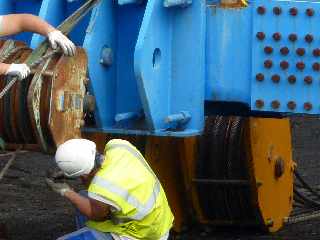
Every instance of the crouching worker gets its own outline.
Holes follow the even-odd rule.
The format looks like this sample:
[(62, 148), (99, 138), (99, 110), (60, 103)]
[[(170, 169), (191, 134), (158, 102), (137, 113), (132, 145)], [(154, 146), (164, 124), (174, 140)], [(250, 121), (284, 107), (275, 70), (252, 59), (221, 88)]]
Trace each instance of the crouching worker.
[(48, 186), (54, 191), (71, 201), (81, 214), (76, 218), (79, 230), (58, 239), (60, 240), (85, 239), (98, 239), (133, 240), (137, 239), (150, 240), (167, 240), (169, 236), (169, 231), (172, 226), (173, 218), (165, 193), (159, 181), (142, 155), (133, 145), (126, 141), (117, 139), (112, 140), (107, 143), (105, 147), (104, 155), (101, 155), (97, 152), (95, 143), (84, 139), (72, 139), (59, 146), (56, 153), (55, 158), (57, 165), (62, 171), (66, 177), (71, 178), (80, 177), (84, 184), (89, 187), (86, 194), (74, 192), (66, 183), (59, 183), (47, 178), (46, 181)]

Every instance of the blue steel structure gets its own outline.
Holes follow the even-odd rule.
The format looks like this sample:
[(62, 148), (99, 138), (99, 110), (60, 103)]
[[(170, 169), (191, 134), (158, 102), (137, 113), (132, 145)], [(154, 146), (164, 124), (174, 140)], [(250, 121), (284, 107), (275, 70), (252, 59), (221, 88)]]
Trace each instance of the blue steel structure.
[[(319, 67), (320, 28), (318, 23), (320, 19), (320, 7), (318, 1), (281, 1), (259, 0), (250, 3), (245, 8), (221, 8), (218, 1), (206, 0), (116, 0), (101, 0), (89, 16), (85, 18), (71, 34), (71, 38), (86, 49), (89, 58), (90, 92), (96, 97), (95, 126), (83, 130), (111, 133), (136, 134), (164, 136), (190, 136), (200, 134), (204, 126), (205, 110), (205, 102), (237, 102), (247, 106), (249, 110), (260, 113), (303, 114), (320, 114), (320, 100), (318, 93), (320, 89)], [(85, 1), (83, 0), (0, 0), (0, 14), (28, 12), (38, 15), (56, 26)], [(26, 41), (34, 48), (42, 40), (38, 35), (23, 34), (16, 38)], [(289, 39), (292, 34), (297, 36), (296, 40)]]

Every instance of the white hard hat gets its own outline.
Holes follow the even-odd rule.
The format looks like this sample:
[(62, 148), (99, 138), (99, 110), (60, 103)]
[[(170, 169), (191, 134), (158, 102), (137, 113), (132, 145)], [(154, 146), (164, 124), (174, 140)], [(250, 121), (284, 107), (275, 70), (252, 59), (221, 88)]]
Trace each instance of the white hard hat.
[(58, 166), (64, 173), (68, 177), (77, 177), (85, 174), (89, 174), (92, 170), (94, 166), (95, 162), (96, 149), (96, 145), (94, 142), (84, 139), (71, 139), (60, 145), (57, 150), (55, 156), (55, 160)]

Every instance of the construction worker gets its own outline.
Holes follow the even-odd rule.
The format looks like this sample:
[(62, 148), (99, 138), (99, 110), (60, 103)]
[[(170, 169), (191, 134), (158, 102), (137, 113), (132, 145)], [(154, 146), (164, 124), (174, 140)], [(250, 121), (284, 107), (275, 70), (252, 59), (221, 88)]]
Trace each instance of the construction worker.
[[(76, 48), (74, 44), (64, 35), (59, 31), (49, 24), (40, 18), (36, 16), (28, 14), (12, 14), (10, 15), (6, 15), (0, 16), (0, 37), (16, 34), (23, 32), (32, 32), (40, 34), (48, 38), (52, 48), (55, 49), (58, 47), (62, 48), (63, 53), (69, 56), (73, 56), (75, 54)], [(10, 64), (0, 63), (0, 75), (10, 75), (17, 76), (19, 80), (26, 78), (30, 73), (29, 67), (25, 64)]]
[[(118, 139), (111, 140), (105, 145), (104, 155), (99, 154), (96, 150), (96, 143), (85, 139), (72, 139), (59, 146), (55, 155), (55, 160), (58, 167), (65, 176), (69, 178), (80, 177), (84, 184), (88, 186), (88, 192), (79, 194), (72, 190), (68, 184), (55, 181), (51, 178), (46, 179), (47, 185), (54, 191), (71, 201), (81, 214), (77, 216), (76, 220), (79, 230), (70, 234), (63, 236), (58, 240), (87, 239), (104, 239), (127, 240), (141, 239), (148, 240), (167, 240), (169, 236), (169, 231), (172, 226), (173, 218), (165, 193), (159, 181), (146, 161), (139, 151), (131, 144), (127, 141)], [(84, 222), (86, 222), (86, 227), (84, 227)]]

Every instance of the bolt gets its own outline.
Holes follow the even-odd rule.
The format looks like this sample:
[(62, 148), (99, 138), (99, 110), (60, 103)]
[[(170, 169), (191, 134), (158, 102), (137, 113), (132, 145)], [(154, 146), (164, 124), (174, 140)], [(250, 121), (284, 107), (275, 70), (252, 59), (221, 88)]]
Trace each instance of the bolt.
[(289, 53), (289, 49), (287, 47), (283, 47), (280, 49), (280, 53), (283, 55), (287, 55)]
[(271, 54), (273, 52), (273, 48), (269, 46), (267, 46), (264, 48), (264, 52), (267, 54)]
[(279, 7), (274, 7), (273, 9), (273, 13), (276, 15), (280, 15), (282, 11), (283, 10)]
[(279, 83), (280, 81), (280, 76), (277, 74), (274, 75), (273, 74), (271, 78), (274, 83)]
[(260, 99), (259, 99), (257, 100), (256, 100), (255, 104), (257, 108), (261, 109), (262, 108), (264, 107), (264, 101)]
[(257, 13), (261, 15), (265, 14), (266, 10), (264, 6), (259, 6), (257, 9)]
[(297, 55), (302, 56), (305, 54), (305, 49), (303, 48), (298, 48), (296, 51)]
[(283, 70), (288, 69), (289, 65), (290, 64), (286, 61), (281, 61), (280, 64), (280, 66)]
[(281, 34), (278, 32), (277, 32), (273, 34), (273, 38), (275, 41), (279, 41), (281, 38)]
[(309, 34), (308, 33), (305, 37), (305, 41), (309, 43), (311, 43), (313, 40), (313, 35)]
[(300, 70), (302, 70), (306, 67), (305, 66), (304, 62), (297, 62), (296, 64), (296, 68)]
[(287, 104), (288, 109), (293, 110), (296, 108), (296, 103), (293, 101), (289, 101)]
[(269, 68), (270, 69), (273, 65), (273, 64), (272, 60), (266, 60), (264, 63), (265, 68)]
[(319, 57), (320, 55), (320, 49), (318, 48), (317, 48), (313, 50), (313, 56), (315, 57)]
[(274, 109), (278, 109), (280, 106), (280, 102), (278, 100), (274, 100), (273, 102), (272, 100), (271, 107)]
[(264, 32), (257, 32), (256, 37), (260, 40), (264, 40), (265, 39), (265, 35)]
[(290, 11), (290, 15), (295, 16), (298, 14), (298, 9), (294, 7), (292, 7), (291, 9), (290, 7), (289, 13)]
[(306, 111), (310, 111), (312, 108), (312, 104), (310, 102), (306, 102), (305, 104), (304, 102), (304, 108)]
[(276, 180), (277, 179), (279, 178), (284, 174), (285, 170), (285, 165), (284, 160), (280, 157), (278, 157), (275, 162), (275, 167), (274, 172)]
[(258, 73), (256, 76), (256, 80), (261, 82), (262, 81), (264, 80), (264, 75), (262, 73)]
[(314, 71), (320, 71), (320, 64), (318, 63), (313, 63), (312, 67)]
[(306, 8), (306, 15), (311, 17), (312, 16), (314, 15), (314, 10), (312, 8), (308, 8), (307, 10)]
[(293, 42), (295, 42), (297, 39), (297, 34), (293, 33), (292, 32), (289, 36), (289, 40)]
[(290, 84), (294, 84), (296, 81), (296, 77), (294, 75), (290, 75), (288, 78), (288, 81)]
[(312, 76), (307, 76), (304, 78), (304, 82), (309, 85), (312, 84), (313, 79)]

